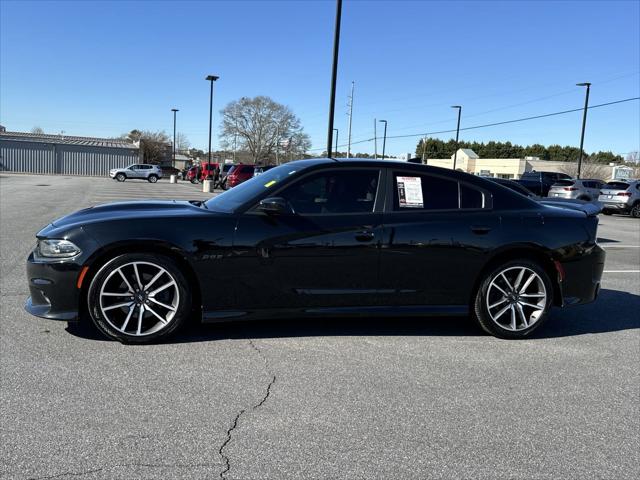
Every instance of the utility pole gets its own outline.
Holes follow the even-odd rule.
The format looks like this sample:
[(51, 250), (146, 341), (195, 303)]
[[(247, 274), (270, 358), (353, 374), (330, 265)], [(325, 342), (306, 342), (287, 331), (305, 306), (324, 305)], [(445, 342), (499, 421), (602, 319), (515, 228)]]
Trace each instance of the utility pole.
[(374, 118), (374, 159), (377, 159), (377, 120), (378, 119)]
[(575, 84), (578, 86), (587, 86), (586, 92), (582, 126), (580, 146), (580, 154), (578, 163), (577, 174), (577, 179), (580, 179), (582, 161), (584, 152), (583, 147), (585, 131), (587, 115), (588, 107), (589, 96), (591, 83), (587, 82)]
[(453, 108), (458, 109), (458, 116), (457, 123), (455, 147), (454, 157), (453, 164), (453, 170), (455, 171), (456, 168), (457, 154), (459, 138), (460, 123), (462, 106), (457, 105), (450, 108)]
[(352, 81), (351, 93), (349, 101), (349, 113), (348, 136), (348, 145), (347, 158), (350, 158), (351, 148), (351, 142), (352, 120), (353, 107), (354, 87), (355, 83), (356, 82)]
[(337, 74), (339, 50), (340, 31), (342, 4), (342, 0), (336, 0), (336, 12), (334, 32), (334, 44), (333, 53), (332, 72), (330, 94), (329, 117), (327, 137), (327, 156), (331, 158), (331, 154), (333, 139), (333, 130), (335, 106), (335, 90)]
[(426, 134), (423, 140), (423, 145), (422, 160), (423, 164), (426, 164), (426, 147), (427, 137)]
[(338, 141), (339, 129), (335, 128), (333, 129), (335, 132), (335, 151), (337, 155), (338, 149)]

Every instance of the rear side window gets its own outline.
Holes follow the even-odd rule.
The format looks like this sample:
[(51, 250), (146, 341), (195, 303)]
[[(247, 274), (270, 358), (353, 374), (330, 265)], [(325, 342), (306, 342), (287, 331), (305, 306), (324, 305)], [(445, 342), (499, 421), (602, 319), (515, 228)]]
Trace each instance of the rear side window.
[(413, 210), (436, 210), (459, 209), (458, 182), (439, 177), (427, 175), (417, 175), (414, 173), (406, 173), (394, 172), (394, 210), (404, 211)]
[(460, 184), (460, 208), (465, 209), (477, 209), (485, 207), (485, 201), (483, 192), (472, 187), (468, 186), (464, 184)]

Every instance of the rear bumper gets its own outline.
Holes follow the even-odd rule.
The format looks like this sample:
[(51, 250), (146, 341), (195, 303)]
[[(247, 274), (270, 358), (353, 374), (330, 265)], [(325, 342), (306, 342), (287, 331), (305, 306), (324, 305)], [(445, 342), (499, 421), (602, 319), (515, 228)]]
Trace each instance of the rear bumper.
[(625, 202), (626, 203), (618, 202), (610, 202), (602, 201), (603, 200), (599, 201), (601, 202), (603, 210), (627, 211), (630, 209), (630, 205), (629, 205)]
[(30, 297), (26, 300), (25, 310), (32, 315), (44, 318), (70, 321), (78, 318), (79, 290), (75, 287), (81, 266), (71, 262), (37, 262), (31, 253), (27, 260), (27, 276), (30, 293)]
[(597, 243), (590, 251), (575, 259), (561, 262), (564, 272), (564, 279), (560, 284), (562, 296), (562, 306), (585, 304), (595, 300), (599, 292), (602, 275), (604, 267), (606, 253)]

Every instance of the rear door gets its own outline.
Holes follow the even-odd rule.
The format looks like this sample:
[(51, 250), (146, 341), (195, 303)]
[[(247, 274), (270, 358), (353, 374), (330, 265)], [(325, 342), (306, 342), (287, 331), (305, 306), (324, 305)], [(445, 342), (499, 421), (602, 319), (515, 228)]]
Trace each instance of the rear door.
[(499, 234), (499, 221), (491, 209), (491, 196), (489, 192), (466, 183), (448, 177), (398, 169), (390, 171), (384, 217), (383, 245), (381, 252), (380, 283), (387, 302), (403, 306), (415, 305), (444, 306), (453, 308), (448, 313), (466, 310), (475, 280)]

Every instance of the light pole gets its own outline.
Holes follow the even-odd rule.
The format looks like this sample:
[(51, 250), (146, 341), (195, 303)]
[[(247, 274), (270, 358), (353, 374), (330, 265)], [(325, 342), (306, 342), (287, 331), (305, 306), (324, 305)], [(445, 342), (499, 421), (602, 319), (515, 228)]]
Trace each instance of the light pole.
[(459, 137), (460, 123), (462, 106), (457, 105), (450, 108), (453, 108), (458, 109), (458, 116), (457, 123), (456, 136), (455, 147), (453, 165), (454, 172), (456, 168), (457, 154)]
[(577, 173), (577, 179), (580, 179), (581, 170), (581, 166), (584, 152), (583, 149), (584, 138), (585, 132), (587, 115), (589, 96), (591, 83), (586, 82), (576, 84), (576, 86), (586, 86), (585, 104), (584, 107), (582, 127), (580, 145), (580, 154), (578, 162)]
[(336, 0), (336, 12), (334, 34), (334, 41), (333, 58), (330, 97), (328, 129), (327, 144), (327, 156), (331, 158), (331, 154), (333, 139), (333, 131), (335, 104), (335, 92), (337, 73), (339, 47), (342, 0)]
[(211, 163), (211, 150), (212, 128), (212, 118), (213, 96), (214, 82), (218, 80), (219, 76), (212, 75), (208, 75), (205, 79), (210, 82), (210, 101), (209, 124), (209, 130), (208, 153), (208, 163)]
[(387, 129), (387, 121), (385, 120), (379, 120), (379, 122), (384, 123), (384, 130), (383, 143), (382, 156), (382, 160), (384, 160), (385, 156), (386, 143)]
[(173, 152), (172, 165), (175, 169), (176, 146), (176, 114), (179, 110), (174, 108), (170, 110), (173, 112)]
[(338, 140), (339, 130), (338, 128), (334, 128), (333, 130), (335, 133), (335, 149), (334, 149), (337, 154), (338, 151)]

